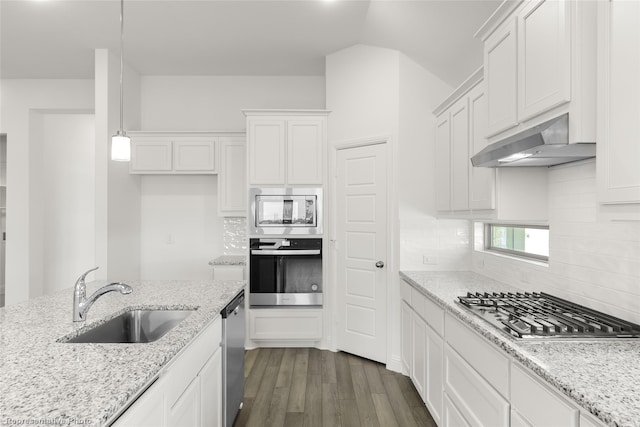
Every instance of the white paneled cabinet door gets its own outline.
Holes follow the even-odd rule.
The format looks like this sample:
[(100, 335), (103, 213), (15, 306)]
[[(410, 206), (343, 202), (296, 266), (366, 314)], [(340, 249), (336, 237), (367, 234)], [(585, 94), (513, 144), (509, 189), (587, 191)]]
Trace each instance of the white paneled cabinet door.
[[(469, 113), (470, 157), (483, 149), (488, 145), (488, 141), (486, 137), (487, 131), (487, 95), (483, 84), (481, 83), (472, 89), (469, 93)], [(473, 210), (486, 210), (495, 209), (495, 168), (473, 167), (469, 160), (469, 207)]]
[(143, 426), (156, 427), (160, 427), (165, 425), (164, 398), (164, 390), (165, 384), (162, 379), (159, 379), (150, 387), (128, 408), (126, 412), (115, 421), (112, 425), (114, 427), (139, 427)]
[(173, 156), (174, 162), (173, 167), (176, 172), (197, 173), (195, 172), (210, 173), (215, 172), (215, 142), (213, 138), (181, 138), (173, 141)]
[(464, 97), (451, 107), (451, 191), (451, 210), (458, 211), (469, 210), (469, 117), (468, 98)]
[(457, 409), (445, 392), (443, 395), (443, 426), (448, 427), (472, 427), (465, 419), (458, 409)]
[(285, 122), (282, 120), (249, 120), (248, 138), (249, 144), (248, 150), (249, 156), (248, 166), (249, 168), (249, 185), (256, 185), (268, 184), (281, 185), (285, 185)]
[(172, 172), (172, 163), (173, 157), (172, 152), (172, 143), (170, 139), (162, 138), (133, 138), (132, 143), (130, 171), (133, 173)]
[(338, 349), (380, 362), (386, 363), (387, 345), (386, 325), (387, 311), (387, 246), (387, 143), (339, 149), (337, 155), (336, 200), (336, 219), (337, 237), (336, 248), (337, 264), (338, 332)]
[(432, 328), (427, 325), (425, 338), (426, 342), (426, 350), (427, 352), (425, 364), (425, 389), (424, 400), (430, 413), (438, 425), (441, 425), (443, 406), (443, 382), (444, 360), (444, 345), (443, 340)]
[(517, 108), (517, 22), (514, 17), (510, 22), (492, 34), (485, 44), (485, 55), (484, 59), (485, 79), (488, 96), (488, 137), (518, 125)]
[(570, 0), (537, 0), (529, 3), (518, 15), (519, 36), (518, 41), (518, 82), (519, 88), (518, 95), (519, 99), (518, 120), (523, 121), (570, 100), (570, 67), (571, 63), (570, 16)]
[(201, 415), (201, 425), (204, 427), (218, 427), (222, 425), (222, 359), (221, 361), (222, 350), (219, 348), (211, 357), (199, 374), (200, 382), (200, 395), (201, 401), (200, 405)]
[(450, 120), (450, 116), (449, 112), (445, 112), (444, 114), (437, 118), (436, 128), (435, 163), (436, 201), (436, 210), (442, 212), (451, 210), (451, 170), (450, 166), (451, 152), (450, 135), (451, 137)]
[(180, 397), (170, 409), (167, 418), (167, 425), (174, 427), (188, 427), (199, 426), (201, 425), (200, 402), (200, 377), (196, 377), (189, 385)]
[(412, 322), (412, 326), (411, 330), (412, 334), (412, 348), (411, 352), (412, 356), (411, 363), (411, 372), (410, 376), (417, 391), (424, 400), (425, 394), (425, 372), (427, 351), (426, 344), (426, 323), (413, 311)]
[(599, 200), (603, 203), (640, 203), (640, 102), (640, 24), (640, 1), (611, 0), (598, 2), (598, 84), (597, 169), (599, 189)]
[(247, 212), (247, 198), (246, 173), (246, 146), (243, 138), (224, 138), (220, 140), (220, 170), (218, 178), (218, 211), (221, 216), (245, 217)]
[(287, 184), (314, 184), (321, 185), (323, 181), (323, 172), (322, 168), (323, 162), (324, 119), (316, 120), (291, 119), (287, 121)]
[(406, 375), (411, 375), (412, 344), (412, 332), (411, 328), (412, 324), (412, 312), (411, 308), (406, 301), (401, 301), (401, 340), (402, 352), (401, 356), (403, 371)]

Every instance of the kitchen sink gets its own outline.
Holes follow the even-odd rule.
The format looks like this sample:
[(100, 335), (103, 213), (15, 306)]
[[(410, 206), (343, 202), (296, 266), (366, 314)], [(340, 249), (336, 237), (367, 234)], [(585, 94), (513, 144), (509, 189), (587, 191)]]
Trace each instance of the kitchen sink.
[(135, 309), (123, 313), (93, 328), (88, 330), (73, 338), (63, 341), (69, 343), (147, 343), (155, 341), (163, 336), (195, 311), (195, 309), (177, 310), (163, 310)]

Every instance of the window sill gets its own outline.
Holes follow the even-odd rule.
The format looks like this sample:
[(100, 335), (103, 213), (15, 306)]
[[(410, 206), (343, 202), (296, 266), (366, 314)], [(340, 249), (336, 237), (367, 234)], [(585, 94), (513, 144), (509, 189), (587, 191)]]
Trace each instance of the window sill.
[(525, 263), (531, 265), (540, 267), (544, 267), (549, 268), (549, 261), (536, 260), (523, 257), (514, 256), (487, 250), (474, 249), (474, 251), (480, 253), (485, 254), (496, 257)]

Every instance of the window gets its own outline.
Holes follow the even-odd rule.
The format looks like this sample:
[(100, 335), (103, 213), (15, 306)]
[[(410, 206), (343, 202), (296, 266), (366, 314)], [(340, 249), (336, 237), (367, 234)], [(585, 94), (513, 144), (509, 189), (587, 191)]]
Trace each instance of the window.
[(519, 225), (485, 224), (485, 250), (498, 252), (531, 259), (548, 261), (549, 257), (549, 228), (545, 226)]

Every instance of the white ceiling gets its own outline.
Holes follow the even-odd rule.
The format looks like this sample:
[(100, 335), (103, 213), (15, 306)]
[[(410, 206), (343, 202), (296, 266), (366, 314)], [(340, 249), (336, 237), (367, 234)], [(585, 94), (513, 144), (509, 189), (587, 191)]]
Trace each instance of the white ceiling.
[[(498, 6), (501, 0), (349, 0), (296, 0), (282, 1), (260, 0), (125, 0), (125, 62), (144, 75), (324, 75), (324, 59), (327, 54), (360, 43), (400, 50), (451, 85), (456, 86), (482, 64), (482, 45), (472, 35)], [(93, 78), (93, 49), (100, 48), (119, 49), (119, 0), (0, 0), (0, 77), (5, 78)]]

